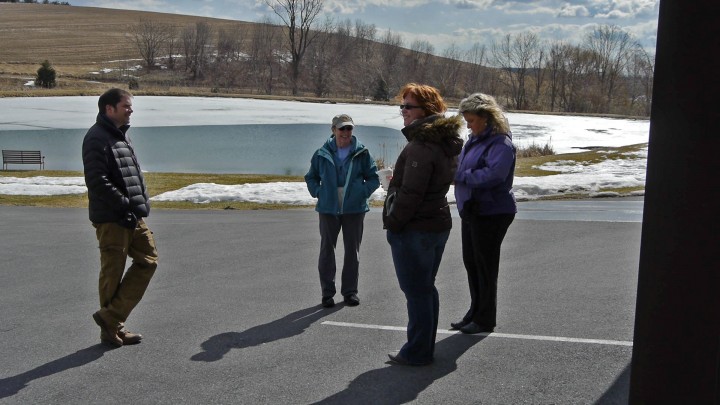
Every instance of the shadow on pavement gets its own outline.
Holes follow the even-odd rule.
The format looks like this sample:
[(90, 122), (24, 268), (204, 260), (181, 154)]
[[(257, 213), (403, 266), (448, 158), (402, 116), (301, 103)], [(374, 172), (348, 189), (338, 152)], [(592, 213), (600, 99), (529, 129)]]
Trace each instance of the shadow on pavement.
[(466, 351), (485, 338), (484, 336), (466, 335), (457, 333), (436, 343), (434, 363), (428, 366), (417, 367), (392, 365), (379, 369), (371, 370), (360, 375), (351, 382), (346, 389), (316, 403), (317, 404), (395, 404), (406, 403), (417, 399), (418, 395), (435, 381), (444, 377), (457, 369), (457, 361)]
[(41, 378), (45, 377), (88, 364), (102, 357), (106, 351), (115, 349), (100, 344), (97, 344), (45, 364), (23, 373), (16, 376), (0, 379), (0, 399), (15, 395), (32, 381)]
[(631, 366), (632, 365), (628, 364), (609, 389), (595, 403), (595, 405), (625, 404), (627, 404), (629, 399), (630, 374)]
[(311, 325), (318, 320), (334, 313), (343, 307), (343, 303), (331, 308), (324, 308), (319, 305), (297, 311), (275, 321), (253, 327), (243, 332), (226, 332), (211, 337), (200, 345), (203, 351), (192, 356), (190, 360), (210, 362), (219, 360), (232, 349), (239, 349), (251, 347), (295, 336), (301, 334)]

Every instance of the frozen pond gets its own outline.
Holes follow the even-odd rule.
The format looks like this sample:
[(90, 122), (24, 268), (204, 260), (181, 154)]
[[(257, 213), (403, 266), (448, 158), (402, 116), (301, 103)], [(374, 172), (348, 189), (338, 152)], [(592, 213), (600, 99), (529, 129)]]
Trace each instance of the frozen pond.
[[(398, 107), (385, 105), (314, 103), (244, 99), (181, 97), (157, 97), (135, 96), (130, 134), (144, 170), (163, 172), (305, 174), (312, 154), (330, 135), (329, 123), (334, 114), (349, 113), (357, 125), (355, 133), (375, 157), (383, 157), (391, 165), (406, 141), (399, 131), (402, 125)], [(0, 98), (0, 149), (40, 149), (46, 157), (46, 168), (60, 170), (82, 170), (80, 150), (84, 134), (93, 123), (97, 112), (97, 97)], [(558, 153), (574, 152), (590, 146), (619, 146), (648, 142), (649, 121), (590, 117), (543, 115), (508, 113), (516, 145), (522, 145), (550, 143)]]

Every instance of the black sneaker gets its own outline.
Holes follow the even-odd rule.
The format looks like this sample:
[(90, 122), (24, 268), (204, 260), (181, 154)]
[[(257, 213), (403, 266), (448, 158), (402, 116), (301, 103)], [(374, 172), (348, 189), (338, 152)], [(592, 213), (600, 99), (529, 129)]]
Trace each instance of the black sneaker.
[(349, 295), (344, 297), (344, 302), (349, 306), (356, 306), (360, 304), (360, 301), (356, 294), (351, 294)]
[(321, 303), (323, 307), (327, 308), (334, 307), (335, 303), (333, 298), (331, 297), (323, 297)]

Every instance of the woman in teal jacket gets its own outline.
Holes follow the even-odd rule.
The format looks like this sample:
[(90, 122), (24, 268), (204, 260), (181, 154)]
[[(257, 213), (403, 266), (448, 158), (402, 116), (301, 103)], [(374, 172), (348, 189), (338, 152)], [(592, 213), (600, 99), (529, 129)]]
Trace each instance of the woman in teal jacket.
[(358, 255), (363, 233), (364, 214), (369, 211), (368, 198), (379, 186), (379, 179), (375, 162), (368, 150), (352, 133), (354, 126), (353, 119), (344, 113), (333, 118), (331, 129), (333, 134), (313, 155), (310, 168), (305, 178), (310, 195), (317, 198), (316, 210), (319, 214), (321, 243), (318, 267), (322, 292), (321, 304), (325, 307), (334, 306), (336, 264), (335, 259), (335, 249), (340, 229), (343, 233), (344, 251), (341, 292), (347, 305), (354, 306), (359, 305), (358, 290), (359, 260)]

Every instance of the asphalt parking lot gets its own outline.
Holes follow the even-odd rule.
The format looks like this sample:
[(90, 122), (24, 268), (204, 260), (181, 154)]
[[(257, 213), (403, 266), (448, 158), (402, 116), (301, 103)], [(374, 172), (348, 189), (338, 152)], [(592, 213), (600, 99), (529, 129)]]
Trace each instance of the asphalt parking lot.
[(362, 249), (358, 307), (322, 308), (316, 267), (319, 239), (316, 214), (309, 210), (267, 211), (153, 211), (148, 222), (156, 237), (161, 262), (147, 293), (127, 323), (128, 329), (146, 336), (142, 344), (111, 350), (99, 344), (99, 330), (90, 316), (97, 308), (97, 271), (100, 262), (94, 232), (83, 209), (50, 209), (26, 207), (1, 207), (0, 324), (0, 403), (186, 403), (397, 404), (401, 403), (564, 404), (610, 404), (627, 402), (641, 229), (637, 214), (566, 216), (567, 221), (546, 213), (573, 210), (566, 207), (527, 205), (510, 228), (503, 249), (499, 285), (499, 308), (497, 332), (486, 336), (467, 336), (445, 330), (468, 309), (469, 299), (460, 252), (459, 222), (455, 222), (437, 280), (441, 303), (436, 361), (429, 367), (408, 368), (386, 364), (387, 353), (398, 350), (405, 340), (406, 305), (396, 280), (379, 213), (367, 214)]

